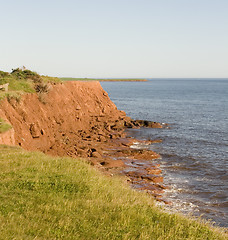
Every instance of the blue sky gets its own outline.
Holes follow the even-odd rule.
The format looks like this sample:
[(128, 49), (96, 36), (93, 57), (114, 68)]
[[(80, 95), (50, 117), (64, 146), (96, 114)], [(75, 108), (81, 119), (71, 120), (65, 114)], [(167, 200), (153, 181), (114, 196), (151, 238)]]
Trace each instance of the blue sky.
[(13, 68), (24, 66), (41, 74), (56, 76), (81, 77), (133, 77), (137, 78), (194, 77), (198, 78), (209, 77), (214, 78), (219, 77), (228, 78), (228, 0), (73, 0), (22, 0), (18, 1), (8, 0), (0, 0), (1, 13), (0, 18), (1, 33), (0, 42), (0, 70), (9, 71)]

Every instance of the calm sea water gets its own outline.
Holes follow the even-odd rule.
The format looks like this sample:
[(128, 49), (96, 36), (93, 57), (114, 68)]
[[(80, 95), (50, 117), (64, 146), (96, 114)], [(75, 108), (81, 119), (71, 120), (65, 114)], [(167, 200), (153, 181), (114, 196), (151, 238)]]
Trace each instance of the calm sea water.
[(161, 154), (162, 158), (156, 161), (160, 163), (163, 171), (164, 183), (172, 187), (164, 193), (165, 198), (173, 202), (172, 209), (176, 209), (185, 213), (189, 213), (195, 215), (202, 215), (203, 218), (210, 219), (218, 225), (228, 228), (228, 175), (227, 171), (228, 167), (228, 79), (154, 79), (147, 82), (102, 82), (102, 86), (108, 93), (110, 97), (120, 110), (124, 110), (128, 115), (134, 119), (141, 119), (162, 122), (170, 124), (170, 128), (164, 129), (136, 129), (129, 131), (132, 136), (143, 139), (162, 139), (163, 143), (158, 143), (151, 145), (151, 149)]

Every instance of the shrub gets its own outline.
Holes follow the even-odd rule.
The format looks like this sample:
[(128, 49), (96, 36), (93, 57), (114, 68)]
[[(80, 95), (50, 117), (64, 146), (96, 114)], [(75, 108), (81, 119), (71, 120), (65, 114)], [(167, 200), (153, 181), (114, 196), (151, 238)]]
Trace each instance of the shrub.
[(4, 96), (6, 96), (9, 103), (12, 103), (12, 100), (16, 100), (17, 103), (19, 103), (21, 99), (21, 94), (17, 92), (13, 92), (9, 93), (5, 93), (7, 94)]
[(9, 73), (8, 72), (0, 71), (0, 78), (4, 78), (9, 76)]
[(39, 93), (48, 93), (50, 88), (48, 84), (41, 82), (40, 83), (36, 83), (34, 87), (36, 92)]
[(23, 70), (19, 69), (21, 68), (15, 68), (17, 69), (12, 69), (11, 75), (15, 76), (17, 79), (25, 79), (25, 75), (23, 74)]
[(12, 69), (11, 75), (15, 76), (18, 80), (23, 79), (30, 79), (34, 82), (36, 83), (38, 82), (42, 82), (42, 80), (39, 74), (37, 74), (37, 73), (30, 70), (25, 69), (25, 70), (18, 68), (14, 69)]

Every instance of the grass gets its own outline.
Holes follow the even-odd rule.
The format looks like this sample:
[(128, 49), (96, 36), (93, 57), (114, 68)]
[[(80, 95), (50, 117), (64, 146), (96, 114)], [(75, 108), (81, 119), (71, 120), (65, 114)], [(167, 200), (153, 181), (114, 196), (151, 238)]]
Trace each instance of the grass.
[(129, 189), (121, 179), (106, 177), (81, 160), (69, 158), (52, 157), (36, 152), (28, 152), (16, 147), (0, 146), (0, 239), (84, 239), (88, 240), (93, 239), (102, 239), (106, 240), (111, 239), (157, 239), (166, 240), (191, 239), (227, 239), (225, 234), (219, 229), (210, 227), (207, 224), (198, 222), (181, 216), (162, 212), (158, 207), (154, 206), (154, 202), (148, 195)]
[(0, 85), (2, 84), (9, 83), (9, 90), (8, 92), (2, 91), (0, 91), (0, 100), (6, 97), (14, 97), (16, 96), (17, 98), (21, 96), (22, 94), (27, 93), (35, 93), (34, 87), (34, 83), (30, 80), (22, 79), (18, 80), (14, 77), (10, 77), (6, 78), (0, 78)]
[(63, 81), (112, 81), (110, 82), (115, 81), (113, 82), (117, 81), (119, 82), (122, 81), (148, 81), (145, 79), (129, 78), (110, 78), (106, 79), (96, 78), (70, 78), (62, 77), (64, 78), (59, 78)]
[(0, 133), (3, 133), (11, 129), (13, 127), (11, 125), (7, 123), (1, 118), (0, 119)]
[(41, 77), (44, 83), (58, 83), (62, 82), (60, 78), (56, 77), (44, 76), (42, 75)]
[(37, 73), (30, 70), (17, 68), (13, 69), (11, 73), (0, 71), (0, 85), (7, 83), (9, 83), (9, 90), (8, 92), (2, 91), (0, 91), (0, 100), (6, 97), (9, 98), (13, 98), (16, 96), (17, 99), (19, 99), (19, 95), (20, 96), (25, 93), (35, 93), (37, 89), (40, 89), (39, 86), (43, 86), (48, 84), (49, 83), (53, 83), (55, 84), (61, 82), (59, 78), (47, 76), (42, 76)]
[(25, 94), (26, 93), (33, 93), (37, 92), (39, 94), (41, 89), (48, 89), (48, 84), (50, 83), (55, 84), (59, 83), (63, 81), (148, 81), (145, 79), (106, 79), (84, 78), (60, 78), (40, 75), (37, 73), (33, 71), (24, 68), (19, 68), (13, 69), (11, 73), (0, 71), (0, 85), (7, 83), (9, 83), (9, 90), (8, 92), (2, 91), (0, 89), (0, 100), (4, 99), (6, 96), (8, 99), (15, 98), (16, 100), (20, 100), (21, 95)]

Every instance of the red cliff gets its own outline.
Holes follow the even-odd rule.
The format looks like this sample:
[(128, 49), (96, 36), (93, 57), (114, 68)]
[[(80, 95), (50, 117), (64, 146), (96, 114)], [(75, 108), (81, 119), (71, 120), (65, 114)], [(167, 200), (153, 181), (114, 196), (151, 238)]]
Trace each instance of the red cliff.
[(13, 98), (9, 101), (6, 99), (1, 102), (0, 109), (0, 117), (4, 119), (12, 125), (13, 129), (0, 137), (0, 144), (18, 145), (29, 150), (39, 150), (44, 152), (58, 155), (83, 156), (90, 156), (95, 145), (106, 140), (111, 138), (115, 130), (123, 129), (124, 125), (125, 113), (118, 110), (115, 105), (110, 99), (107, 94), (102, 88), (99, 82), (67, 82), (63, 84), (53, 85), (49, 93), (38, 97), (36, 94), (25, 94), (18, 102)]

